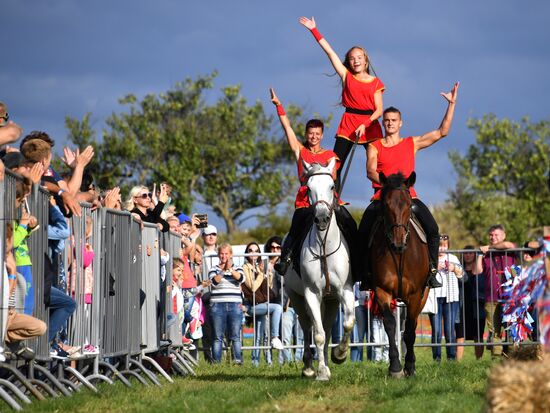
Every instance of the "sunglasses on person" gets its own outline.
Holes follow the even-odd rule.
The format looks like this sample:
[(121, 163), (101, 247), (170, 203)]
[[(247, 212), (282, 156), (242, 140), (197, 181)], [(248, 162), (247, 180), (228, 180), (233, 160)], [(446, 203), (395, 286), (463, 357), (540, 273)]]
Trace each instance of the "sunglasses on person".
[(136, 198), (140, 198), (144, 199), (151, 198), (152, 200), (152, 193), (143, 193), (143, 194), (136, 196)]
[(247, 249), (247, 253), (259, 253), (260, 251), (256, 249), (252, 250), (253, 249), (249, 249), (248, 251)]
[(442, 235), (438, 238), (441, 240), (449, 240), (449, 236), (447, 235)]
[(274, 244), (269, 247), (273, 250), (274, 249), (281, 249), (281, 246), (279, 245)]

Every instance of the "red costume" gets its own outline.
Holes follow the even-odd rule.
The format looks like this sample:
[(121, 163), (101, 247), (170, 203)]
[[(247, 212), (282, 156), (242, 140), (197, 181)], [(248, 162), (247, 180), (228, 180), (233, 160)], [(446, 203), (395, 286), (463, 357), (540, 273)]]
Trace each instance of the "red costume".
[[(400, 172), (407, 178), (415, 169), (415, 161), (414, 140), (412, 136), (401, 140), (397, 145), (389, 147), (383, 146), (381, 139), (371, 143), (378, 150), (377, 161), (377, 173), (381, 172), (387, 177), (393, 174)], [(371, 200), (379, 200), (381, 193), (381, 186), (373, 181), (372, 186), (375, 192)], [(417, 198), (417, 194), (412, 186), (410, 190), (412, 198)]]
[(300, 151), (300, 155), (297, 161), (297, 167), (299, 180), (302, 185), (298, 191), (295, 202), (295, 209), (304, 208), (310, 206), (306, 185), (307, 181), (305, 175), (302, 160), (310, 164), (316, 163), (327, 166), (332, 159), (336, 157), (336, 171), (340, 166), (340, 161), (336, 155), (332, 150), (324, 150), (318, 153), (314, 153), (303, 146)]
[[(362, 81), (357, 79), (351, 72), (347, 71), (344, 84), (341, 103), (344, 107), (352, 110), (367, 111), (376, 111), (374, 96), (377, 91), (384, 91), (385, 87), (381, 80), (375, 77), (370, 81)], [(336, 135), (350, 141), (355, 142), (356, 138), (355, 130), (362, 124), (364, 124), (371, 115), (345, 112), (342, 117)], [(383, 138), (382, 129), (377, 119), (365, 130), (365, 134), (359, 139), (358, 143), (362, 144)]]

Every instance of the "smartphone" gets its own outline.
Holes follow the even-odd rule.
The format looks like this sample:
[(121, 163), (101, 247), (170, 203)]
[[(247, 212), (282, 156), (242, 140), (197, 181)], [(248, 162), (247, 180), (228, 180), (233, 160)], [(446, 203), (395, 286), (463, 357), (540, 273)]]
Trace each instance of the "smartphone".
[(205, 212), (205, 214), (197, 214), (195, 215), (196, 217), (199, 221), (197, 228), (206, 228), (208, 225), (208, 216)]

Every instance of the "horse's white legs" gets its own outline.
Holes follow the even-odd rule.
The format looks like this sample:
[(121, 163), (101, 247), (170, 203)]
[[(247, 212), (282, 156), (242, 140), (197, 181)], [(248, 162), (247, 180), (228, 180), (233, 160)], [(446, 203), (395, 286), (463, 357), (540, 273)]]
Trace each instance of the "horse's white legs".
[(341, 341), (338, 346), (334, 347), (332, 354), (332, 361), (339, 364), (346, 360), (350, 336), (352, 330), (355, 322), (354, 294), (352, 290), (345, 287), (342, 291), (339, 298), (344, 310), (344, 317), (343, 324), (344, 334)]
[(315, 377), (315, 372), (313, 368), (313, 357), (311, 347), (311, 323), (308, 309), (303, 297), (291, 289), (285, 289), (295, 310), (299, 317), (299, 322), (304, 334), (304, 342), (303, 361), (304, 365), (302, 371), (302, 375), (307, 378), (311, 378)]
[(322, 322), (321, 305), (321, 301), (320, 297), (308, 288), (306, 288), (304, 296), (311, 316), (314, 338), (315, 344), (317, 349), (319, 362), (318, 367), (317, 380), (326, 381), (330, 379), (330, 371), (325, 361), (325, 356), (324, 349), (326, 340), (325, 333)]

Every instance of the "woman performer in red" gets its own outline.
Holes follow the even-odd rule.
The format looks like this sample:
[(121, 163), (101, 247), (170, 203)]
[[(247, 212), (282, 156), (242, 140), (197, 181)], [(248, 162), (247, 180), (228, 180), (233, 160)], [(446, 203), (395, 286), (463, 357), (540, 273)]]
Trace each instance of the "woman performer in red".
[[(382, 114), (383, 108), (382, 94), (385, 88), (381, 80), (370, 74), (368, 56), (364, 48), (357, 46), (352, 47), (346, 54), (343, 63), (339, 58), (325, 38), (317, 30), (314, 18), (301, 17), (299, 21), (304, 26), (309, 29), (330, 60), (336, 72), (340, 77), (343, 85), (341, 103), (346, 108), (338, 127), (335, 144), (333, 150), (344, 164), (355, 141), (366, 149), (369, 142), (382, 138), (383, 134), (378, 119)], [(340, 180), (340, 171), (338, 171), (338, 184)]]
[[(311, 119), (306, 123), (305, 144), (300, 143), (292, 128), (289, 120), (280, 101), (272, 88), (270, 89), (271, 99), (277, 109), (277, 113), (291, 149), (295, 156), (297, 163), (298, 175), (301, 185), (296, 197), (294, 213), (290, 230), (282, 245), (281, 258), (274, 268), (279, 274), (284, 275), (296, 251), (302, 243), (313, 222), (313, 211), (309, 201), (302, 160), (310, 164), (315, 163), (321, 164), (326, 166), (331, 160), (336, 158), (336, 166), (334, 170), (334, 179), (340, 166), (340, 161), (334, 152), (321, 147), (321, 141), (323, 137), (324, 126), (323, 122), (317, 119)], [(351, 251), (355, 244), (357, 229), (355, 221), (344, 206), (340, 205), (335, 208), (336, 218)]]

